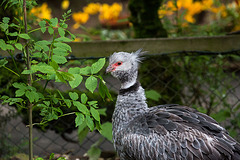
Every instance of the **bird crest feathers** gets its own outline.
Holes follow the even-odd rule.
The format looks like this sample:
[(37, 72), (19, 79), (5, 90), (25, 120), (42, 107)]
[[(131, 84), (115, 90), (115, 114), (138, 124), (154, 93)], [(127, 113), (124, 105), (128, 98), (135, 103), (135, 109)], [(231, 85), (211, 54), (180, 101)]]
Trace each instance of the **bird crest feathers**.
[(141, 57), (146, 53), (148, 52), (146, 51), (141, 51), (144, 49), (141, 48), (135, 52), (132, 53), (132, 57), (134, 61), (136, 61), (140, 63), (144, 58), (145, 57)]
[(142, 51), (142, 48), (140, 49), (135, 52), (130, 53), (124, 52), (118, 52), (112, 53), (114, 54), (110, 56), (110, 62), (113, 62), (123, 58), (123, 59), (127, 59), (133, 61), (131, 62), (135, 62), (140, 63), (144, 58), (145, 57), (141, 57), (148, 51)]

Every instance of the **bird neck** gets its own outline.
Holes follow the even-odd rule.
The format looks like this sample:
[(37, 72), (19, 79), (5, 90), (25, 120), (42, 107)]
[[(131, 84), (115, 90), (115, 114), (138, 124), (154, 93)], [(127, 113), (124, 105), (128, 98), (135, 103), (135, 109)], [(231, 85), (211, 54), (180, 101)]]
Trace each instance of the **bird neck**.
[(147, 102), (146, 104), (146, 99), (144, 90), (141, 86), (141, 85), (137, 80), (136, 83), (130, 87), (128, 87), (130, 88), (120, 89), (119, 94), (117, 98), (116, 105), (113, 116), (113, 121), (115, 126), (119, 126), (116, 128), (124, 128), (129, 122), (133, 120), (136, 116), (144, 114), (148, 109)]
[(146, 99), (145, 92), (141, 85), (139, 81), (135, 81), (135, 83), (127, 88), (120, 88), (119, 93), (117, 100), (117, 106), (118, 104), (121, 105), (122, 107), (126, 106), (129, 106), (131, 108), (148, 108), (146, 103)]
[(126, 74), (126, 76), (122, 76), (122, 77), (123, 78), (119, 79), (121, 83), (121, 85), (120, 89), (127, 89), (132, 87), (130, 86), (132, 86), (136, 83), (138, 82), (137, 79), (138, 72), (134, 70), (133, 72)]

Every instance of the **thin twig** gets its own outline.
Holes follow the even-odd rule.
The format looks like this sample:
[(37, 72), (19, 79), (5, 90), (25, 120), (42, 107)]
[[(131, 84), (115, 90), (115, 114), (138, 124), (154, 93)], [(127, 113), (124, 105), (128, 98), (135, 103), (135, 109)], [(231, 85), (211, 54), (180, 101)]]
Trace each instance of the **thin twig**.
[[(32, 128), (33, 128), (32, 121), (32, 108), (33, 104), (29, 102), (28, 107), (29, 111), (28, 115), (29, 113), (29, 160), (33, 160), (33, 143)], [(25, 33), (28, 34), (27, 25), (27, 15), (26, 4), (26, 0), (23, 0), (23, 7), (24, 19), (24, 23)], [(30, 70), (31, 70), (30, 55), (29, 56), (28, 44), (28, 40), (26, 40), (26, 44), (25, 48), (26, 56), (27, 69)], [(28, 76), (28, 85), (31, 86), (32, 86), (32, 76), (30, 73)]]

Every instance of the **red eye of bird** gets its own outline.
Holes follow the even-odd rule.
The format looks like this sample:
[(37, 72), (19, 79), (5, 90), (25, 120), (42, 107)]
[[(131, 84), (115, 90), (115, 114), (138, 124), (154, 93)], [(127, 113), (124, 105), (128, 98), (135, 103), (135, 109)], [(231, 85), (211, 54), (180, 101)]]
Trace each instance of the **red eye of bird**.
[(117, 66), (119, 66), (123, 63), (121, 62), (116, 62), (115, 65)]

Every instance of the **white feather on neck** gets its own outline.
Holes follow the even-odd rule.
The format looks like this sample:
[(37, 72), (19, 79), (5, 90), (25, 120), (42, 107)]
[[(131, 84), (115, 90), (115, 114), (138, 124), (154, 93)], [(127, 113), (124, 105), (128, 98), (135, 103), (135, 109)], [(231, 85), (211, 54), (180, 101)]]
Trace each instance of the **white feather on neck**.
[(126, 82), (121, 84), (121, 89), (126, 89), (132, 86), (136, 83), (136, 80), (132, 80), (134, 81)]

